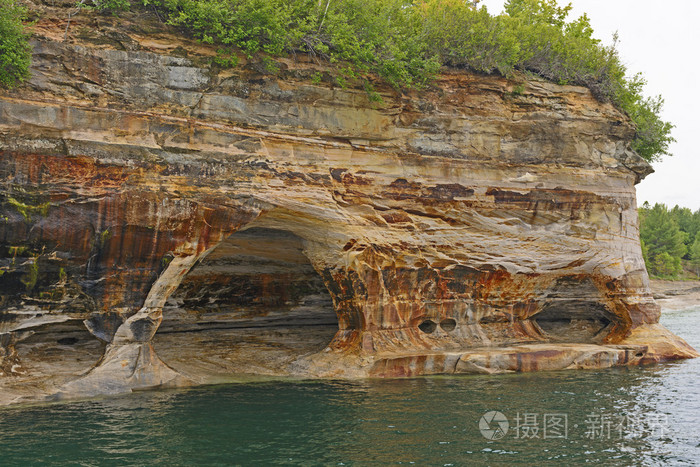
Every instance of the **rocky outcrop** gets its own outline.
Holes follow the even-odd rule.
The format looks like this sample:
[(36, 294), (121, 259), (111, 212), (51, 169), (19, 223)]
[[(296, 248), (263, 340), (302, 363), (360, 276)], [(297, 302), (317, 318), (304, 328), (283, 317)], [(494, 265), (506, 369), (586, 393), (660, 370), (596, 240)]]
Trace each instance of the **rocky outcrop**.
[(586, 88), (445, 71), (430, 89), (402, 95), (377, 83), (383, 101), (372, 101), (364, 90), (332, 86), (326, 69), (312, 62), (281, 60), (273, 73), (254, 61), (228, 71), (206, 65), (214, 51), (166, 32), (86, 14), (71, 25), (75, 35), (63, 41), (63, 24), (40, 20), (35, 27), (33, 76), (24, 87), (0, 95), (0, 273), (0, 363), (7, 402), (17, 397), (69, 397), (220, 380), (246, 374), (345, 377), (524, 371), (638, 364), (698, 356), (692, 348), (658, 324), (659, 310), (652, 297), (639, 243), (634, 185), (652, 169), (628, 147), (633, 131), (627, 119), (610, 105), (596, 101)]

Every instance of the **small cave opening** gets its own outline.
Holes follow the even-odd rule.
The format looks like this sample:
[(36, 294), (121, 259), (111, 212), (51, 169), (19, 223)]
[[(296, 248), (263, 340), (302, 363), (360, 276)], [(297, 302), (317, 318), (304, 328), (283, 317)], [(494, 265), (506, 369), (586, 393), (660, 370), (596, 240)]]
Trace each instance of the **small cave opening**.
[(533, 321), (537, 324), (546, 336), (557, 342), (584, 343), (600, 343), (608, 333), (614, 321), (614, 317), (601, 303), (583, 303), (579, 301), (572, 301), (568, 302), (560, 302), (546, 307), (533, 317)]
[(424, 320), (424, 321), (420, 323), (418, 327), (422, 332), (430, 334), (434, 332), (437, 328), (437, 324), (434, 321), (430, 320)]
[(439, 328), (446, 332), (452, 332), (456, 327), (456, 320), (449, 318), (440, 320), (439, 324), (434, 321), (427, 319), (421, 322), (418, 327), (423, 333), (431, 334), (435, 332)]
[(72, 346), (78, 343), (79, 339), (74, 337), (66, 337), (57, 339), (57, 344)]
[(338, 329), (338, 322), (330, 295), (322, 279), (304, 253), (304, 240), (290, 231), (259, 227), (253, 227), (231, 235), (194, 266), (183, 279), (178, 289), (172, 294), (163, 310), (163, 321), (153, 340), (157, 352), (163, 361), (184, 375), (200, 379), (220, 375), (286, 375), (291, 364), (300, 357), (320, 351), (330, 343)]
[(440, 326), (444, 331), (449, 332), (453, 331), (456, 327), (456, 320), (449, 318), (440, 321)]

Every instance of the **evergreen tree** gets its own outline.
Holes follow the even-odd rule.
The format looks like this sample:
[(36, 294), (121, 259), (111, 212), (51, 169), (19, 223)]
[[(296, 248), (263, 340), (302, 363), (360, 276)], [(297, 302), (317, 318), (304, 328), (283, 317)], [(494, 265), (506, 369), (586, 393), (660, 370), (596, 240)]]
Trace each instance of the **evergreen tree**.
[(690, 246), (694, 243), (698, 230), (700, 230), (700, 209), (694, 213), (688, 208), (682, 208), (677, 205), (670, 211), (680, 230), (687, 234), (687, 238), (685, 243), (688, 249), (688, 251), (684, 258), (686, 259), (690, 259)]
[(695, 269), (696, 276), (700, 276), (700, 235), (696, 236), (695, 240), (690, 248), (690, 260), (691, 264)]
[(672, 214), (665, 205), (656, 203), (652, 209), (642, 208), (640, 215), (640, 238), (647, 250), (647, 267), (650, 274), (673, 278), (682, 272), (682, 265), (681, 258), (687, 253), (686, 241), (688, 234), (680, 230)]

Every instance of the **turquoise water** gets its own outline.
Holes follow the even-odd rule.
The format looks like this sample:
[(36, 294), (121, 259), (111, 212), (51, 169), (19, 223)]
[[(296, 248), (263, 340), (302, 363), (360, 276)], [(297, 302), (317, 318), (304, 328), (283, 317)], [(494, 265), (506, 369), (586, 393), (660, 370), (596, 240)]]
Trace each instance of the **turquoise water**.
[[(568, 465), (603, 462), (607, 465), (694, 465), (700, 462), (700, 359), (640, 368), (510, 375), (489, 377), (478, 376), (336, 382), (263, 382), (160, 392), (146, 392), (118, 398), (0, 410), (0, 465), (273, 465), (467, 465)], [(665, 314), (661, 322), (700, 349), (700, 308)], [(488, 441), (479, 430), (479, 419), (488, 411), (501, 411), (510, 424), (502, 439)]]

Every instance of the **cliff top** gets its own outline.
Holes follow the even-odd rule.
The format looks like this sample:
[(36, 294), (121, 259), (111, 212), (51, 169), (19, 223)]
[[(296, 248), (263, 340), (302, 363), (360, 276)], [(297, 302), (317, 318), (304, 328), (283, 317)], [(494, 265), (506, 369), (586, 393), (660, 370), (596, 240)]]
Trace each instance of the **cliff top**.
[[(153, 0), (145, 1), (107, 0), (21, 2), (29, 7), (30, 16), (38, 22), (32, 28), (37, 34), (46, 33), (47, 22), (64, 30), (64, 40), (89, 36), (119, 48), (129, 48), (118, 28), (127, 29), (153, 39), (153, 45), (158, 47), (158, 37), (166, 30), (194, 38), (213, 47), (204, 49), (206, 58), (214, 67), (234, 67), (248, 60), (257, 61), (270, 73), (303, 56), (327, 69), (312, 75), (311, 80), (329, 79), (342, 86), (363, 86), (373, 100), (381, 100), (374, 75), (398, 90), (424, 87), (432, 82), (441, 66), (515, 78), (521, 74), (538, 76), (562, 84), (586, 85), (600, 101), (611, 101), (631, 118), (636, 129), (631, 147), (649, 162), (667, 153), (672, 125), (660, 119), (662, 98), (643, 98), (644, 79), (639, 75), (629, 78), (614, 46), (606, 48), (591, 36), (593, 32), (586, 15), (571, 22), (567, 20), (570, 7), (559, 7), (554, 0), (512, 0), (506, 4), (506, 14), (495, 16), (466, 2), (447, 0), (424, 0), (417, 2), (403, 0), (269, 1), (239, 0), (235, 1)], [(3, 0), (4, 24), (16, 23), (21, 16), (14, 0)], [(110, 22), (118, 30), (100, 35), (101, 28)], [(16, 77), (19, 81), (27, 76), (19, 66)], [(8, 78), (2, 84), (11, 85), (13, 80)]]

